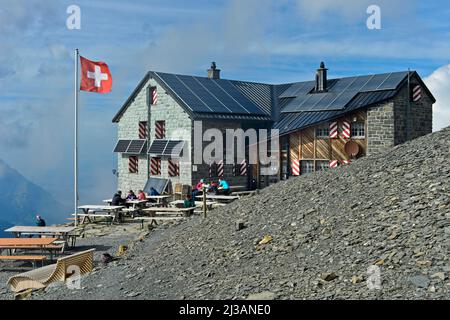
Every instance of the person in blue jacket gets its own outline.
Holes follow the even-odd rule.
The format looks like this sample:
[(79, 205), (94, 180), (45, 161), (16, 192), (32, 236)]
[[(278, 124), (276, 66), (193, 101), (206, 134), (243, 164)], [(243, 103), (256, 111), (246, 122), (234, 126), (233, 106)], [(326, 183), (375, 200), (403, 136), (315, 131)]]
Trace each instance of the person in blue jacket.
[(219, 183), (217, 187), (216, 194), (217, 195), (229, 195), (230, 193), (230, 189), (229, 185), (224, 179), (220, 178), (219, 179)]

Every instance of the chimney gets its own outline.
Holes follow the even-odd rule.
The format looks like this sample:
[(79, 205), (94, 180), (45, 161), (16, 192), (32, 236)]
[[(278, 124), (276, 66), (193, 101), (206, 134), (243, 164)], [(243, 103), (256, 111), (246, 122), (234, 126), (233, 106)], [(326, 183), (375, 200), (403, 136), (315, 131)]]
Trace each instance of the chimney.
[(315, 92), (326, 92), (327, 90), (327, 70), (328, 70), (325, 66), (324, 62), (322, 62), (320, 63), (320, 67), (318, 70), (317, 68), (316, 77)]
[(211, 79), (220, 79), (220, 69), (217, 69), (215, 61), (211, 63), (211, 68), (207, 70), (208, 72), (208, 78)]

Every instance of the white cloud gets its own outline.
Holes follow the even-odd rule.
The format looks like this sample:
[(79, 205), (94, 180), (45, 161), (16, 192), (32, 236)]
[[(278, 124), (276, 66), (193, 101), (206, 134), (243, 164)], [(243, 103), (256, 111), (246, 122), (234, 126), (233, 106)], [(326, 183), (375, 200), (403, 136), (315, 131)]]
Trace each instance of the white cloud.
[(448, 126), (450, 126), (450, 64), (441, 67), (436, 70), (429, 76), (424, 79), (424, 81), (436, 99), (437, 100), (433, 107), (433, 131), (436, 131)]

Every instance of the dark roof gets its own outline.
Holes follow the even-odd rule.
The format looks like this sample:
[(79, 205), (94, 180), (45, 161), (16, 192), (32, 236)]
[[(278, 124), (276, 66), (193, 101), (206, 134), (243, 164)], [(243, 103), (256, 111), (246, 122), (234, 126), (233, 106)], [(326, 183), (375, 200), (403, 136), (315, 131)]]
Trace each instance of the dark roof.
[[(409, 71), (330, 79), (327, 83), (328, 92), (318, 93), (313, 92), (315, 81), (308, 81), (277, 85), (222, 79), (210, 79), (202, 77), (156, 72), (151, 71), (147, 73), (113, 119), (113, 122), (118, 122), (121, 116), (150, 78), (154, 79), (179, 103), (192, 119), (206, 119), (274, 122), (273, 127), (278, 129), (283, 134), (336, 118), (340, 117), (351, 111), (367, 107), (394, 97), (402, 85), (407, 81)], [(411, 72), (410, 77), (418, 80), (422, 86), (434, 102), (436, 101), (417, 73)]]
[(322, 111), (296, 112), (282, 113), (279, 121), (274, 123), (273, 128), (279, 130), (280, 135), (283, 135), (301, 128), (305, 128), (323, 122), (332, 120), (341, 117), (346, 114), (362, 108), (366, 108), (377, 103), (382, 102), (395, 96), (398, 90), (386, 90), (384, 91), (366, 92), (358, 93), (356, 97), (349, 103), (345, 109), (341, 110)]

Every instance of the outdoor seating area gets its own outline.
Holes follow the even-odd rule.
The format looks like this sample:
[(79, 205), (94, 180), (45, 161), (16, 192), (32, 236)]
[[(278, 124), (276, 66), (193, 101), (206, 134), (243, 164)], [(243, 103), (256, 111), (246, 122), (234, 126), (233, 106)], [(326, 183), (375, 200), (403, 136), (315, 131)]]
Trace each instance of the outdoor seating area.
[(88, 223), (98, 223), (103, 222), (109, 225), (119, 223), (138, 221), (148, 221), (150, 225), (157, 225), (157, 220), (177, 220), (171, 218), (178, 217), (187, 217), (220, 207), (246, 196), (254, 194), (257, 191), (248, 191), (245, 186), (238, 185), (232, 186), (228, 185), (223, 179), (219, 179), (218, 185), (212, 182), (206, 184), (202, 178), (196, 186), (185, 185), (178, 183), (171, 187), (167, 179), (150, 178), (143, 190), (139, 190), (136, 195), (132, 190), (129, 190), (127, 195), (122, 196), (122, 192), (118, 191), (112, 198), (102, 200), (103, 204), (83, 205), (78, 207), (79, 212), (73, 214), (69, 219), (82, 225)]

